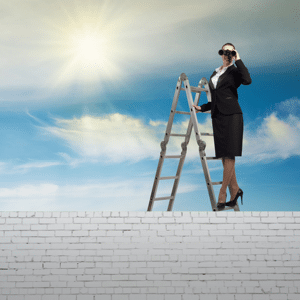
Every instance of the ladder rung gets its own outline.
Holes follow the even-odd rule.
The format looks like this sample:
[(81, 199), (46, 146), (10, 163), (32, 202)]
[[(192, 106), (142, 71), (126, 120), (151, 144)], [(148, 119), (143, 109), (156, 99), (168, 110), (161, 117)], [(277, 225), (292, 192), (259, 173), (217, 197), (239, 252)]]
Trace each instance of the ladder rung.
[(210, 157), (206, 157), (207, 160), (220, 160), (223, 158)]
[(221, 182), (211, 182), (212, 185), (217, 185), (222, 184), (222, 180)]
[(180, 178), (177, 176), (169, 176), (167, 177), (160, 177), (157, 179), (162, 180), (175, 179)]
[(201, 135), (206, 136), (213, 136), (213, 133), (200, 133)]
[(194, 92), (198, 93), (204, 91), (204, 92), (208, 92), (208, 90), (204, 88), (196, 87), (190, 86), (192, 87), (190, 87), (192, 92)]
[(165, 158), (180, 158), (184, 156), (181, 155), (169, 155), (167, 156), (163, 157)]
[(170, 136), (179, 136), (184, 137), (188, 135), (184, 134), (170, 134)]
[(190, 115), (190, 112), (179, 111), (175, 111), (175, 113), (180, 114), (185, 114)]
[[(198, 93), (204, 91), (204, 92), (208, 92), (208, 89), (196, 87), (190, 86), (192, 92), (194, 92)], [(186, 88), (181, 88), (181, 90), (186, 90)]]
[(162, 197), (154, 198), (153, 201), (162, 200), (166, 200), (175, 198), (173, 196), (169, 196), (167, 197)]

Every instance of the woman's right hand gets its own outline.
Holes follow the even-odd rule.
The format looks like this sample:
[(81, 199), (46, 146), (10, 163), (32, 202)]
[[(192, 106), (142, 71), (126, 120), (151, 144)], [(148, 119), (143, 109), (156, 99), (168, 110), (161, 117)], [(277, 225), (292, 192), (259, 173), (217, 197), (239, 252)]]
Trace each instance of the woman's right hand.
[(195, 108), (197, 114), (200, 110), (201, 112), (201, 107), (199, 106), (193, 105), (194, 109)]

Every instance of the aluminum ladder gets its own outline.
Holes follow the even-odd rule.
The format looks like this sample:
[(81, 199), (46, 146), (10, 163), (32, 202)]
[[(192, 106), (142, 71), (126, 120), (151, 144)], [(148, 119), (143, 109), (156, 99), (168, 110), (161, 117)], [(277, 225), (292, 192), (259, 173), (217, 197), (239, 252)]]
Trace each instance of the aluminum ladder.
[[(187, 146), (189, 142), (192, 129), (193, 127), (195, 134), (197, 143), (199, 147), (199, 152), (208, 191), (213, 212), (214, 211), (218, 211), (216, 199), (213, 187), (213, 185), (218, 185), (223, 183), (221, 182), (212, 182), (211, 179), (208, 167), (207, 160), (221, 160), (221, 158), (210, 157), (206, 157), (205, 150), (206, 145), (205, 141), (201, 140), (201, 135), (206, 136), (213, 136), (213, 133), (200, 133), (198, 127), (198, 123), (195, 109), (192, 105), (198, 105), (201, 93), (202, 92), (206, 92), (208, 101), (212, 101), (207, 79), (204, 76), (199, 82), (198, 87), (190, 86), (188, 78), (185, 73), (182, 73), (178, 79), (176, 87), (170, 114), (166, 130), (164, 139), (161, 143), (161, 149), (160, 156), (152, 190), (147, 211), (152, 211), (153, 207), (155, 201), (169, 200), (169, 203), (167, 211), (172, 211), (173, 206), (183, 166), (187, 151)], [(171, 131), (175, 114), (183, 114), (190, 115), (190, 118), (186, 134), (181, 134), (171, 133)], [(166, 155), (167, 146), (170, 136), (180, 136), (185, 138), (185, 140), (181, 145), (182, 151), (180, 155)], [(161, 177), (161, 173), (164, 159), (179, 159), (176, 176)], [(173, 188), (170, 196), (164, 197), (156, 197), (159, 180), (174, 180)], [(189, 112), (176, 111), (178, 101), (181, 89), (185, 91), (189, 107)], [(235, 211), (239, 211), (239, 207), (237, 203), (234, 207), (225, 206), (221, 211), (233, 209)], [(196, 93), (194, 102), (193, 100), (192, 92)], [(211, 113), (209, 111), (205, 113)]]

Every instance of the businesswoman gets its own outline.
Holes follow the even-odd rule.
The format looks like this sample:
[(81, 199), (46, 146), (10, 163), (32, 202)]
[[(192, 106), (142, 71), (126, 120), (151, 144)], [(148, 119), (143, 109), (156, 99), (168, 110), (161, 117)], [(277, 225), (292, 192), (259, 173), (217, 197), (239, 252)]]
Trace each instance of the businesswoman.
[[(211, 114), (213, 127), (216, 158), (222, 158), (223, 168), (223, 180), (218, 199), (217, 208), (224, 209), (225, 205), (232, 207), (236, 205), (238, 197), (241, 196), (241, 202), (244, 192), (240, 189), (236, 179), (235, 166), (235, 156), (242, 156), (243, 122), (243, 114), (238, 101), (238, 95), (237, 90), (240, 85), (249, 85), (252, 81), (249, 73), (233, 44), (225, 43), (219, 52), (223, 61), (223, 65), (216, 69), (210, 77), (209, 85), (212, 101), (200, 106), (193, 105), (197, 113), (211, 110)], [(226, 203), (226, 192), (227, 186), (229, 186), (230, 196), (230, 201)], [(235, 61), (235, 67), (233, 63), (233, 58)]]

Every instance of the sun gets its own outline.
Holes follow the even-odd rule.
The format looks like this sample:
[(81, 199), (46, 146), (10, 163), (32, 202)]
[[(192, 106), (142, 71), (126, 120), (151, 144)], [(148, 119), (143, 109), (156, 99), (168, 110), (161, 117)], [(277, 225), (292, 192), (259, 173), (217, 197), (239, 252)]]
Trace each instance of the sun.
[(110, 17), (106, 6), (95, 6), (87, 7), (78, 3), (71, 7), (66, 7), (62, 10), (65, 14), (58, 19), (64, 22), (51, 23), (53, 30), (52, 47), (50, 50), (53, 57), (57, 58), (57, 62), (53, 67), (57, 70), (53, 75), (51, 79), (54, 89), (69, 86), (86, 86), (89, 91), (94, 87), (98, 89), (100, 85), (104, 85), (108, 81), (120, 81), (126, 72), (122, 66), (126, 54), (124, 55), (125, 47), (121, 45), (119, 36), (122, 30), (124, 23), (118, 19)]
[(74, 57), (77, 61), (82, 67), (91, 68), (95, 67), (100, 68), (104, 66), (107, 49), (106, 50), (107, 44), (104, 38), (99, 33), (83, 32), (82, 33), (78, 33), (71, 35), (70, 39), (71, 41), (70, 46), (73, 53)]
[(65, 36), (64, 43), (64, 56), (66, 60), (61, 75), (60, 80), (65, 81), (73, 81), (75, 80), (83, 82), (93, 82), (98, 81), (102, 78), (107, 76), (108, 73), (112, 73), (110, 65), (113, 64), (111, 55), (109, 50), (112, 45), (111, 40), (107, 39), (104, 33), (99, 30), (94, 32), (92, 29), (72, 30)]
[(84, 84), (91, 88), (91, 85), (98, 85), (108, 80), (117, 80), (121, 78), (124, 73), (119, 64), (121, 57), (118, 50), (121, 48), (115, 40), (115, 34), (106, 28), (102, 28), (100, 23), (90, 23), (84, 24), (80, 24), (76, 26), (70, 26), (60, 38), (61, 40), (60, 47), (58, 52), (62, 62), (61, 66), (55, 81), (57, 86), (62, 86), (71, 85), (76, 82), (81, 85)]

